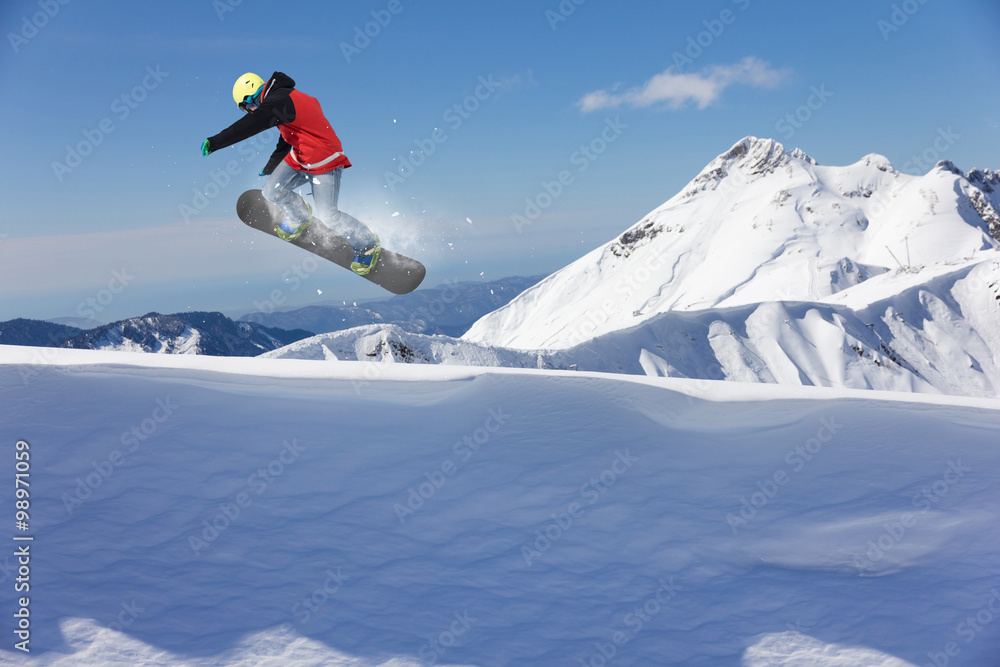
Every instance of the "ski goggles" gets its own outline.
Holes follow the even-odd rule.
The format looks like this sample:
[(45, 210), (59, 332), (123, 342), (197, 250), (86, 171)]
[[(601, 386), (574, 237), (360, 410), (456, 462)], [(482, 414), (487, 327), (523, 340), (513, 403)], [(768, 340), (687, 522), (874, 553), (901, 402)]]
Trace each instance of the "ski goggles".
[(238, 107), (245, 112), (249, 112), (254, 110), (259, 107), (259, 101), (258, 96), (261, 91), (259, 89), (256, 94), (245, 96), (244, 100), (238, 104)]

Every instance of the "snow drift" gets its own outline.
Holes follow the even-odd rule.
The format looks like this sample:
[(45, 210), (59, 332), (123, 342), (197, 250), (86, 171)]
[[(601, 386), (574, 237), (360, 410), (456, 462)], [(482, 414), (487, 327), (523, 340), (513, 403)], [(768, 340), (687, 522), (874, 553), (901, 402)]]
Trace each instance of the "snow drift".
[[(430, 365), (335, 363), (0, 346), (0, 425), (5, 443), (25, 439), (31, 446), (31, 658), (13, 650), (8, 614), (0, 656), (8, 664), (41, 665), (554, 665), (918, 665), (957, 649), (964, 664), (990, 665), (999, 657), (1000, 541), (993, 527), (1000, 508), (1000, 415), (996, 401), (600, 374)], [(0, 605), (14, 608), (8, 549)], [(14, 458), (9, 448), (0, 469), (11, 480)], [(0, 502), (13, 509), (13, 484)]]

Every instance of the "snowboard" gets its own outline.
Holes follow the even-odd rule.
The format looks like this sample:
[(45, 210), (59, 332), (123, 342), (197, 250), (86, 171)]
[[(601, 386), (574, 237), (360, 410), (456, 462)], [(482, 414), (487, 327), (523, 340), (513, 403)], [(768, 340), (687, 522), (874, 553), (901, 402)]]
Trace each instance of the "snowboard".
[[(395, 294), (407, 294), (419, 286), (426, 273), (425, 267), (418, 261), (383, 248), (376, 264), (370, 273), (361, 277)], [(354, 255), (353, 248), (348, 241), (328, 228), (318, 219), (314, 218), (302, 235), (291, 243), (344, 268), (356, 275), (350, 268)], [(277, 236), (274, 230), (284, 217), (278, 206), (264, 199), (260, 189), (245, 191), (237, 200), (237, 213), (241, 221), (250, 227), (275, 237), (285, 243), (289, 242)]]

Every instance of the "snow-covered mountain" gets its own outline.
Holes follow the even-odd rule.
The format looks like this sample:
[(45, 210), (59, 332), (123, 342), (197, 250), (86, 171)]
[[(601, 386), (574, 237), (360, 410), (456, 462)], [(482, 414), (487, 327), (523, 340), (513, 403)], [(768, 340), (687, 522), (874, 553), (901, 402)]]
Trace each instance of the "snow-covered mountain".
[(65, 324), (48, 321), (20, 318), (0, 322), (0, 344), (13, 345), (42, 346), (55, 346), (83, 333), (84, 329)]
[(478, 321), (463, 338), (470, 341), (520, 349), (565, 349), (604, 334), (634, 327), (669, 312), (698, 312), (774, 302), (803, 302), (846, 306), (855, 310), (976, 263), (997, 259), (1000, 233), (1000, 173), (975, 171), (964, 176), (951, 164), (943, 161), (923, 177), (897, 172), (885, 157), (870, 154), (849, 167), (823, 167), (798, 149), (788, 151), (777, 141), (747, 137), (715, 159), (680, 192), (616, 238), (542, 281), (506, 306)]
[(415, 334), (394, 326), (371, 325), (305, 339), (263, 355), (270, 358), (288, 358), (579, 370), (761, 383), (795, 384), (987, 397), (1000, 397), (1000, 259), (968, 265), (855, 310), (844, 304), (807, 302), (771, 302), (691, 312), (666, 311), (635, 327), (605, 334), (563, 350), (518, 350), (463, 339)]
[(415, 333), (393, 324), (381, 325), (376, 324), (351, 328), (346, 330), (317, 335), (260, 355), (264, 358), (339, 361), (362, 361), (388, 363), (431, 364), (483, 367), (571, 369), (573, 353), (518, 350), (485, 345), (439, 334), (435, 335)]
[(976, 170), (964, 176), (947, 161), (920, 177), (898, 173), (882, 156), (870, 155), (849, 167), (821, 167), (799, 150), (786, 151), (779, 143), (750, 137), (714, 160), (680, 193), (618, 237), (522, 293), (510, 303), (478, 321), (461, 340), (415, 335), (394, 327), (361, 327), (302, 341), (267, 355), (272, 357), (553, 368), (763, 383), (797, 384), (992, 397), (1000, 396), (1000, 220), (1000, 174)]
[(255, 356), (313, 335), (312, 332), (301, 330), (288, 331), (248, 322), (236, 322), (218, 312), (190, 312), (167, 315), (154, 313), (115, 322), (84, 332), (59, 344), (60, 347), (173, 354), (200, 354), (218, 356)]

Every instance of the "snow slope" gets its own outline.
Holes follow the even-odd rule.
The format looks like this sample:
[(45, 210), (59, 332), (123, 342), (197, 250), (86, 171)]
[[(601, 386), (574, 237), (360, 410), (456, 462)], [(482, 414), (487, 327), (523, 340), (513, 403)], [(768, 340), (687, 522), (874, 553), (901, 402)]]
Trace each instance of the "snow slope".
[(867, 284), (858, 286), (851, 298), (855, 308), (834, 299), (829, 302), (771, 302), (697, 311), (667, 311), (631, 328), (610, 332), (566, 349), (529, 351), (493, 346), (465, 339), (413, 334), (398, 327), (373, 325), (308, 338), (267, 353), (264, 357), (411, 363), (427, 363), (581, 370), (760, 383), (776, 383), (1000, 398), (1000, 261), (989, 259), (952, 267), (949, 272), (879, 300), (883, 288)]
[[(432, 364), (524, 368), (552, 368), (554, 361), (548, 354), (486, 346), (443, 335), (430, 335), (409, 332), (397, 325), (368, 325), (311, 337), (261, 355), (260, 358), (341, 361), (361, 361), (391, 363)], [(369, 374), (379, 374), (379, 369), (368, 369)]]
[[(12, 648), (12, 547), (2, 557), (0, 662), (18, 665), (606, 665), (925, 665), (948, 658), (952, 664), (993, 665), (1000, 660), (1000, 538), (995, 528), (1000, 505), (1000, 403), (989, 400), (550, 371), (162, 355), (0, 346), (0, 475), (13, 479), (13, 443), (24, 438), (31, 446), (31, 659)], [(0, 502), (13, 514), (13, 484), (6, 484)]]
[(1000, 260), (1000, 219), (995, 208), (1000, 176), (990, 171), (961, 174), (950, 162), (941, 162), (928, 174), (918, 177), (897, 172), (884, 157), (872, 154), (846, 167), (823, 167), (798, 149), (788, 151), (777, 141), (747, 137), (707, 165), (683, 190), (618, 237), (552, 275), (505, 306), (478, 321), (463, 338), (488, 345), (524, 349), (566, 349), (607, 333), (635, 327), (663, 313), (732, 308), (781, 301), (843, 304), (856, 309), (927, 282), (973, 261)]

